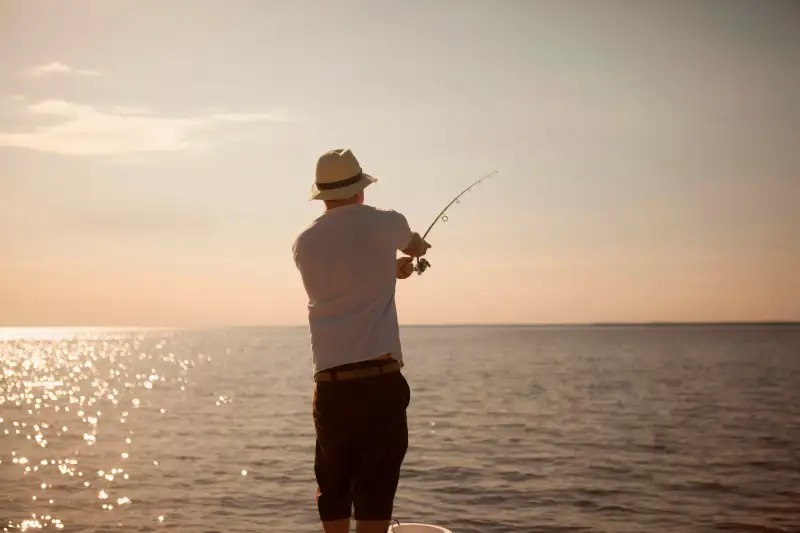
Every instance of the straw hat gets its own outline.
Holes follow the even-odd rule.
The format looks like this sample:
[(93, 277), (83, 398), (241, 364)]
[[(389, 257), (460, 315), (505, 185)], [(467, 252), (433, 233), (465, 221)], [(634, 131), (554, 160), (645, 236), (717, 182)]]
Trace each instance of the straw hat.
[(317, 161), (315, 182), (312, 186), (311, 193), (311, 199), (324, 200), (333, 200), (349, 198), (378, 180), (363, 172), (362, 168), (350, 149), (336, 149), (325, 152)]

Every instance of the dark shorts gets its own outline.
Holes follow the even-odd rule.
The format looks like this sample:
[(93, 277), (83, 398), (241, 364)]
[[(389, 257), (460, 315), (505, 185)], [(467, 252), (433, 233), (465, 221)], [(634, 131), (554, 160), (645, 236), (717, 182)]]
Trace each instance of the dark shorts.
[[(400, 371), (376, 376), (349, 380), (316, 382), (313, 405), (313, 417), (317, 436), (314, 468), (318, 486), (317, 503), (320, 519), (326, 521), (349, 518), (353, 509), (355, 520), (389, 520), (392, 516), (394, 499), (398, 484), (401, 466), (408, 447), (408, 435), (406, 410), (410, 402), (410, 387)], [(375, 361), (346, 366), (347, 368), (374, 365)]]

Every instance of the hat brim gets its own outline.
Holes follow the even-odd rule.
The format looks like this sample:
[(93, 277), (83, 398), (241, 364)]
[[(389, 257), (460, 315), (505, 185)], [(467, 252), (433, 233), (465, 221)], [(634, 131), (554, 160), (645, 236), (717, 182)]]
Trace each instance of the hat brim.
[(378, 180), (367, 173), (362, 173), (359, 181), (350, 185), (341, 188), (325, 190), (320, 190), (315, 183), (312, 186), (310, 200), (339, 200), (349, 198)]

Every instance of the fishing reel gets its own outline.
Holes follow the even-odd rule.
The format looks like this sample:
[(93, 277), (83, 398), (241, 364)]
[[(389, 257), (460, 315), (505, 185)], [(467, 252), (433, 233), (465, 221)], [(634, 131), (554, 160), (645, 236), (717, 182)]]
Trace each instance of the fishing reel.
[(418, 275), (420, 275), (431, 266), (427, 259), (421, 257), (419, 258), (418, 258), (417, 262), (414, 268)]

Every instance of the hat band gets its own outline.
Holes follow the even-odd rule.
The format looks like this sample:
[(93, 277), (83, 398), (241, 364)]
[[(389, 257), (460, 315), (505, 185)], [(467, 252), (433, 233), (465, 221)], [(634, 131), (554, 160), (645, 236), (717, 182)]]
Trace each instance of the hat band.
[(321, 183), (317, 182), (316, 185), (319, 190), (329, 190), (341, 188), (357, 183), (361, 180), (363, 176), (363, 172), (361, 172), (353, 177), (338, 181), (326, 183)]

